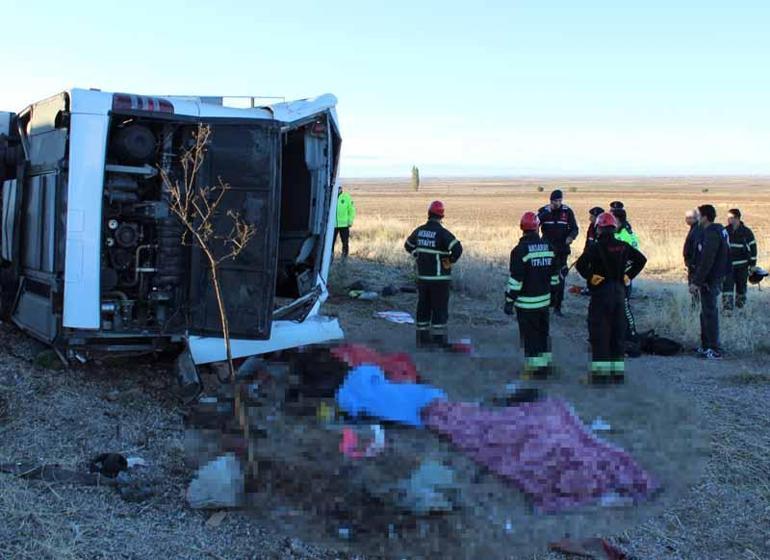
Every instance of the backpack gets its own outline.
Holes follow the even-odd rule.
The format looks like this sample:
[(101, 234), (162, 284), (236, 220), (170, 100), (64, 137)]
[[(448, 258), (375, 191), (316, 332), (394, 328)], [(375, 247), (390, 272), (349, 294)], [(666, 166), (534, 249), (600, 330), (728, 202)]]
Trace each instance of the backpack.
[(683, 350), (683, 346), (678, 342), (669, 338), (663, 337), (656, 334), (654, 329), (640, 335), (641, 345), (641, 349), (644, 353), (663, 356), (672, 356), (678, 354)]

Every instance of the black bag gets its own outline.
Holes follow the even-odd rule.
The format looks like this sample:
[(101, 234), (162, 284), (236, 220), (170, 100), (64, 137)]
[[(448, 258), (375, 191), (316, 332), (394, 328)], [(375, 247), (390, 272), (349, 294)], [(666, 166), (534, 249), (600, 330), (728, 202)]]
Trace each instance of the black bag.
[(641, 341), (641, 349), (644, 353), (663, 356), (672, 356), (678, 354), (683, 350), (683, 346), (678, 342), (669, 338), (663, 337), (656, 334), (654, 330), (652, 330), (640, 335)]

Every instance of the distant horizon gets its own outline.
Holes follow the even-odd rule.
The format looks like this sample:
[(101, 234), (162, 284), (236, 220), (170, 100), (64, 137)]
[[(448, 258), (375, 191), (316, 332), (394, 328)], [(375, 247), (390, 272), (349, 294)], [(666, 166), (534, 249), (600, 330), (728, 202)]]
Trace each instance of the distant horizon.
[[(539, 179), (592, 179), (596, 178), (607, 179), (650, 179), (683, 178), (703, 179), (714, 178), (770, 178), (770, 172), (762, 173), (659, 173), (643, 174), (639, 173), (631, 174), (618, 173), (614, 174), (589, 173), (561, 174), (516, 174), (494, 175), (453, 175), (449, 174), (441, 175), (420, 175), (421, 181), (437, 179), (455, 179), (459, 180), (476, 179), (490, 180), (501, 179), (514, 179), (518, 180)], [(411, 180), (411, 175), (344, 176), (340, 174), (337, 178), (341, 181), (352, 180), (376, 181), (387, 180)]]

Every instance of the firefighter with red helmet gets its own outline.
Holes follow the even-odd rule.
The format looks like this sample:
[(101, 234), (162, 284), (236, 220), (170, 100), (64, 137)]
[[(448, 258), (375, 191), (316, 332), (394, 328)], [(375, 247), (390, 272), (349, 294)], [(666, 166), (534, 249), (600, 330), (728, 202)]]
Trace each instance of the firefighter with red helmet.
[(417, 347), (427, 347), (431, 345), (448, 348), (448, 336), (447, 332), (449, 293), (452, 266), (462, 255), (462, 245), (449, 230), (443, 227), (442, 222), (445, 215), (444, 204), (440, 201), (434, 201), (429, 205), (427, 222), (413, 231), (405, 242), (404, 246), (406, 251), (413, 255), (416, 261), (418, 280), (418, 302), (416, 315)]
[(624, 342), (626, 329), (625, 306), (625, 287), (639, 274), (646, 264), (646, 259), (643, 254), (630, 245), (615, 238), (618, 225), (616, 218), (611, 213), (603, 213), (597, 218), (596, 225), (598, 235), (596, 242), (588, 246), (575, 265), (580, 275), (588, 281), (591, 298), (588, 313), (589, 336), (592, 349), (592, 359), (590, 380), (597, 383), (606, 382), (623, 382), (625, 368), (624, 357)]
[(549, 339), (549, 309), (553, 292), (558, 288), (560, 279), (554, 251), (547, 240), (539, 236), (540, 220), (535, 212), (525, 212), (519, 222), (523, 234), (510, 256), (510, 277), (506, 287), (504, 312), (510, 316), (515, 309), (519, 328), (519, 332), (525, 355), (525, 377), (545, 378), (551, 369), (552, 361)]

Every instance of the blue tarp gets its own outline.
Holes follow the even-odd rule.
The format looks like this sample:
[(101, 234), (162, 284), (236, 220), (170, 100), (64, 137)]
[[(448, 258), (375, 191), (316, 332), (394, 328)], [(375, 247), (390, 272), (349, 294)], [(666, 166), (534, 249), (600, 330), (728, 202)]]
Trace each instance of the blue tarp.
[(436, 399), (447, 399), (447, 395), (438, 388), (426, 384), (408, 383), (394, 383), (387, 380), (381, 368), (375, 365), (363, 364), (351, 370), (337, 393), (337, 402), (341, 410), (353, 416), (361, 414), (418, 427), (423, 425), (420, 416), (422, 408)]

